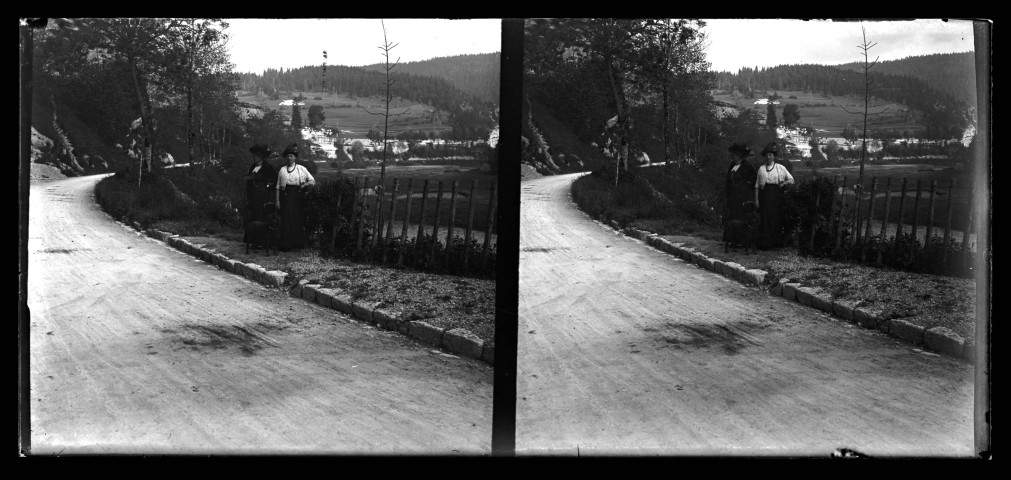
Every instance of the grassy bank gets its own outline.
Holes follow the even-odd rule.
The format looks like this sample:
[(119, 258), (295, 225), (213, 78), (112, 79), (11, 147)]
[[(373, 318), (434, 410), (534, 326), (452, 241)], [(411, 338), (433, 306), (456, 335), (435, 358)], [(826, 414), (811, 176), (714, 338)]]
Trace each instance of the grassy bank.
[(137, 188), (136, 177), (126, 173), (104, 179), (96, 186), (96, 199), (103, 209), (121, 221), (138, 222), (143, 226), (177, 234), (198, 245), (203, 245), (237, 261), (258, 264), (272, 270), (288, 272), (287, 282), (292, 285), (303, 279), (346, 293), (357, 300), (377, 304), (412, 320), (422, 320), (444, 329), (466, 328), (488, 342), (494, 340), (495, 279), (464, 277), (424, 272), (391, 265), (380, 265), (324, 255), (311, 248), (268, 255), (262, 250), (251, 250), (248, 254), (242, 239), (241, 217), (228, 193), (220, 188), (213, 188), (214, 182), (222, 181), (228, 175), (208, 168), (205, 175), (189, 175), (180, 171), (165, 171), (145, 176), (141, 187)]

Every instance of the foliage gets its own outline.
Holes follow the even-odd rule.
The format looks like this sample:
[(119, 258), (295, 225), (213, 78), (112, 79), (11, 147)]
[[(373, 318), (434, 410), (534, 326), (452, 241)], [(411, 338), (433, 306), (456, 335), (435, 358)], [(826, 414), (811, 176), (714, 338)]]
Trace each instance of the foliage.
[(309, 126), (314, 129), (318, 129), (324, 127), (325, 118), (325, 114), (321, 105), (311, 105), (308, 110), (308, 116)]
[(796, 126), (799, 122), (801, 117), (799, 107), (795, 104), (791, 103), (784, 106), (783, 111), (783, 120), (784, 124), (788, 127), (792, 127)]

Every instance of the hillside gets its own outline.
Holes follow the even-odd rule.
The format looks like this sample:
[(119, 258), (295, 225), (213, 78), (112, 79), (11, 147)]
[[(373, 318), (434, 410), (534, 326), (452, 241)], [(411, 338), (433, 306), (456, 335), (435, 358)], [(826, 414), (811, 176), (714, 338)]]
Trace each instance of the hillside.
[[(743, 68), (737, 73), (720, 72), (716, 74), (716, 88), (728, 92), (738, 91), (746, 99), (762, 98), (770, 92), (795, 91), (828, 97), (839, 96), (864, 95), (864, 78), (861, 72), (823, 65), (782, 65), (774, 67), (757, 69)], [(901, 104), (916, 112), (924, 131), (924, 136), (933, 139), (959, 138), (970, 123), (970, 104), (933, 88), (917, 77), (884, 73), (874, 70), (871, 74), (873, 85), (871, 94), (877, 99)]]
[[(971, 106), (976, 105), (975, 64), (975, 56), (973, 52), (938, 54), (909, 57), (891, 61), (881, 61), (875, 66), (874, 70), (891, 75), (902, 75), (917, 78), (933, 89), (951, 96)], [(862, 71), (863, 62), (853, 62), (835, 66), (845, 70)]]
[[(405, 62), (397, 65), (395, 71), (413, 75), (440, 78), (445, 80), (461, 91), (474, 96), (490, 103), (497, 104), (499, 100), (500, 68), (501, 61), (500, 53), (496, 53), (464, 55), (445, 57), (440, 57), (418, 62)], [(361, 68), (371, 71), (384, 72), (385, 64), (373, 64)]]

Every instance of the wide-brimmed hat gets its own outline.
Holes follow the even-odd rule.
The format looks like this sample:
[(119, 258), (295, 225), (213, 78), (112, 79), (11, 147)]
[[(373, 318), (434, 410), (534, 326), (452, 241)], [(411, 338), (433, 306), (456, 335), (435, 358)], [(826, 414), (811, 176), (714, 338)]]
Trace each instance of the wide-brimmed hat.
[(753, 153), (751, 149), (744, 143), (737, 142), (730, 145), (728, 149), (729, 152), (737, 156), (747, 156)]
[(267, 158), (274, 152), (265, 145), (257, 144), (252, 146), (249, 150), (251, 153), (261, 158)]
[(286, 147), (282, 154), (282, 156), (287, 157), (287, 155), (292, 154), (293, 154), (297, 157), (299, 156), (298, 145), (294, 143), (293, 143)]
[(777, 156), (778, 156), (778, 145), (774, 142), (768, 145), (762, 150), (761, 155), (764, 156), (768, 153), (771, 153)]

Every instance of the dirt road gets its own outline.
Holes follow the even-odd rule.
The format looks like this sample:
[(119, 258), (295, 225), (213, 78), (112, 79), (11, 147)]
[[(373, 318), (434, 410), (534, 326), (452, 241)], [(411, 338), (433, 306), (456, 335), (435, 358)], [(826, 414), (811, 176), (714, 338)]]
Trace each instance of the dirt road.
[(662, 253), (591, 220), (570, 202), (569, 187), (577, 174), (529, 180), (522, 182), (516, 430), (517, 454), (828, 455), (837, 448), (850, 448), (869, 455), (973, 456), (973, 368), (968, 363), (919, 351), (877, 332), (862, 329), (754, 288), (746, 287)]
[(492, 369), (482, 362), (440, 354), (405, 336), (372, 328), (335, 312), (261, 286), (180, 253), (113, 221), (96, 206), (92, 192), (98, 177), (82, 177), (31, 186), (29, 278), (32, 453), (372, 453), (491, 453)]

